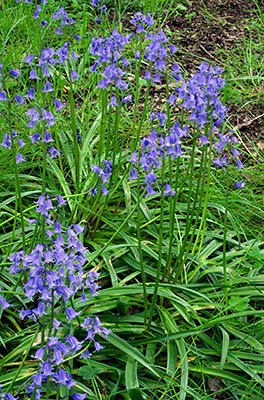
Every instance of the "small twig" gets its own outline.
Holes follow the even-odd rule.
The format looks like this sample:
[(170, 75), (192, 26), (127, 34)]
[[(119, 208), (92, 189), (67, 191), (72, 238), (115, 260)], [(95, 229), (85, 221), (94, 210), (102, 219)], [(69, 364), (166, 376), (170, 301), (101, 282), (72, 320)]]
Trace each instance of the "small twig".
[(233, 129), (235, 130), (236, 129), (241, 129), (243, 127), (249, 126), (256, 120), (260, 118), (264, 117), (264, 114), (262, 114), (260, 115), (255, 117), (249, 121), (241, 124), (236, 125)]
[(199, 44), (199, 47), (207, 54), (213, 59), (217, 61), (218, 64), (221, 64), (225, 66), (225, 64), (218, 59), (213, 55), (201, 44)]
[(20, 385), (16, 392), (14, 396), (17, 396), (23, 387), (24, 386), (25, 386), (27, 382), (29, 382), (32, 378), (32, 376), (30, 376), (27, 380)]

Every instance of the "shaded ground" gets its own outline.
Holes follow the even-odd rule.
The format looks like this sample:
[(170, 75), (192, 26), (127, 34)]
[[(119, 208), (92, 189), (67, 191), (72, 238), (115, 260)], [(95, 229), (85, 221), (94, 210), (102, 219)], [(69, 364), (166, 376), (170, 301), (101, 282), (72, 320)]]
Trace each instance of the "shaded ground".
[[(257, 19), (256, 9), (256, 5), (253, 0), (194, 0), (191, 7), (188, 10), (188, 15), (192, 15), (191, 19), (186, 16), (187, 13), (177, 13), (168, 19), (164, 27), (165, 32), (171, 32), (171, 36), (179, 48), (177, 56), (177, 62), (185, 69), (189, 72), (193, 72), (195, 68), (205, 59), (222, 67), (228, 64), (230, 56), (235, 58), (240, 56), (242, 46), (245, 46), (245, 40), (249, 39), (250, 34), (245, 21), (250, 24)], [(251, 140), (260, 150), (263, 149), (264, 133), (264, 85), (261, 87), (256, 88), (256, 94), (254, 97), (254, 86), (252, 91), (250, 101), (245, 96), (243, 92), (243, 97), (229, 100), (227, 100), (231, 124), (239, 129), (240, 134), (246, 147), (251, 148)], [(252, 55), (260, 60), (264, 58), (264, 44), (252, 49), (257, 51)], [(252, 75), (257, 74), (258, 71), (252, 71)], [(255, 36), (254, 40), (258, 40)], [(245, 104), (249, 101), (249, 105)]]

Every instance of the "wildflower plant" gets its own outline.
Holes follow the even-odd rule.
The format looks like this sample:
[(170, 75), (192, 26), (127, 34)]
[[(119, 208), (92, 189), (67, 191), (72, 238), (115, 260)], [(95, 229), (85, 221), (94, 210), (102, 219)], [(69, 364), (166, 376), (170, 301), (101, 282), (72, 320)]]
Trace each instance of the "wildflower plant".
[[(37, 202), (36, 212), (45, 217), (48, 228), (45, 233), (48, 241), (36, 245), (28, 255), (23, 249), (12, 254), (9, 258), (12, 263), (9, 269), (10, 274), (15, 275), (22, 271), (28, 278), (23, 284), (24, 296), (30, 301), (26, 302), (27, 308), (22, 307), (19, 314), (21, 320), (32, 320), (38, 324), (41, 332), (41, 345), (33, 356), (40, 363), (37, 372), (33, 374), (31, 383), (25, 387), (25, 391), (33, 399), (39, 399), (44, 392), (47, 396), (54, 390), (59, 391), (60, 387), (71, 389), (75, 385), (72, 376), (64, 366), (68, 359), (79, 357), (86, 359), (91, 357), (92, 353), (98, 351), (103, 347), (97, 340), (97, 333), (106, 338), (110, 331), (103, 327), (98, 317), (83, 317), (81, 311), (75, 311), (74, 304), (78, 298), (80, 303), (84, 304), (89, 297), (96, 296), (99, 288), (97, 282), (99, 275), (96, 271), (85, 272), (84, 267), (86, 262), (87, 250), (83, 245), (78, 236), (82, 233), (84, 228), (77, 224), (63, 229), (59, 221), (52, 218), (51, 214), (55, 207), (47, 194), (40, 196)], [(73, 333), (76, 329), (74, 325), (75, 320), (79, 329), (83, 330), (82, 339), (77, 338)], [(2, 309), (9, 307), (7, 301), (1, 296), (1, 303)], [(57, 200), (57, 207), (64, 206), (60, 196)], [(11, 384), (9, 390), (14, 386)]]
[[(190, 78), (177, 63), (177, 48), (149, 11), (138, 11), (130, 18), (129, 25), (122, 29), (120, 10), (114, 16), (108, 2), (93, 0), (80, 5), (58, 6), (56, 2), (17, 0), (16, 10), (25, 13), (27, 25), (32, 24), (31, 43), (14, 65), (8, 60), (0, 64), (0, 103), (3, 127), (0, 143), (3, 154), (11, 154), (12, 175), (15, 179), (15, 194), (4, 195), (0, 225), (3, 230), (0, 295), (1, 348), (0, 371), (0, 399), (91, 399), (112, 397), (161, 399), (159, 391), (174, 385), (172, 394), (182, 400), (188, 396), (201, 398), (196, 379), (206, 371), (246, 387), (237, 370), (253, 377), (257, 392), (260, 379), (251, 366), (245, 367), (229, 342), (229, 326), (232, 310), (232, 287), (239, 291), (245, 282), (243, 276), (236, 280), (241, 259), (233, 266), (231, 259), (239, 254), (247, 258), (248, 244), (243, 248), (236, 232), (229, 235), (230, 198), (243, 187), (243, 158), (236, 135), (228, 124), (227, 107), (223, 102), (222, 93), (225, 85), (224, 70), (203, 61)], [(253, 343), (263, 349), (259, 342), (248, 340), (246, 331), (241, 334), (236, 324), (249, 313), (232, 317), (231, 334), (242, 340), (244, 346)], [(154, 89), (166, 97), (155, 106), (152, 100)], [(219, 333), (224, 337), (221, 346), (216, 343)], [(234, 373), (228, 373), (233, 362)], [(71, 12), (78, 9), (76, 16)]]

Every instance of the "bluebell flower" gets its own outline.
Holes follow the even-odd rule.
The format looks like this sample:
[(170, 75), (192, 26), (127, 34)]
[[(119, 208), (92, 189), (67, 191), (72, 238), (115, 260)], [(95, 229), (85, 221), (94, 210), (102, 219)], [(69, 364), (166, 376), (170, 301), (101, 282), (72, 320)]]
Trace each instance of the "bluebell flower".
[(72, 58), (75, 60), (79, 58), (80, 57), (73, 49), (71, 53), (72, 53)]
[(30, 88), (25, 96), (26, 98), (35, 99), (35, 93), (34, 88)]
[(169, 184), (165, 184), (165, 187), (164, 196), (172, 195), (173, 197), (175, 194), (175, 190), (174, 192)]
[(49, 153), (48, 152), (49, 156), (53, 159), (58, 158), (60, 156), (60, 152), (55, 148), (54, 147), (50, 147), (48, 151)]
[(19, 104), (20, 105), (24, 103), (24, 100), (22, 96), (18, 95), (16, 95), (15, 98), (17, 102), (17, 104)]
[(204, 146), (204, 145), (209, 144), (209, 142), (208, 138), (204, 135), (202, 135), (201, 138), (201, 145)]
[(17, 153), (16, 158), (16, 164), (22, 163), (22, 162), (26, 161), (24, 157), (19, 153)]
[(10, 70), (9, 72), (11, 76), (13, 76), (16, 80), (20, 75), (21, 77), (21, 72), (18, 70)]
[(7, 149), (11, 149), (11, 136), (6, 133), (5, 132), (3, 141), (1, 145), (1, 146), (7, 148)]
[(30, 137), (31, 139), (32, 144), (36, 144), (37, 143), (38, 145), (40, 138), (39, 132), (38, 134), (37, 132), (35, 133)]
[(74, 318), (79, 315), (80, 315), (80, 313), (76, 313), (73, 309), (72, 307), (67, 307), (65, 310), (68, 322), (69, 322)]
[[(9, 307), (10, 305), (5, 298), (0, 295), (0, 306), (2, 310), (3, 310)], [(0, 289), (1, 291), (1, 287)]]
[(40, 6), (41, 5), (37, 5), (37, 6), (34, 12), (33, 18), (35, 19), (39, 18), (39, 12), (43, 11), (42, 10)]
[(152, 185), (148, 184), (146, 186), (147, 195), (144, 197), (147, 197), (153, 195), (157, 193), (153, 188)]
[(119, 107), (118, 103), (117, 102), (116, 96), (112, 96), (111, 100), (109, 104), (109, 106)]
[(1, 391), (3, 390), (1, 390), (0, 395), (0, 399), (9, 400), (18, 400), (18, 397), (15, 397), (9, 393), (5, 393)]
[(29, 64), (30, 65), (31, 65), (34, 59), (34, 55), (33, 54), (29, 54), (23, 61)]
[(57, 195), (56, 197), (57, 198), (58, 206), (58, 207), (63, 206), (66, 204), (66, 201), (67, 200), (63, 199), (61, 195)]
[(49, 81), (46, 81), (45, 84), (45, 89), (42, 90), (43, 93), (47, 93), (55, 91), (54, 90), (51, 85)]
[(65, 105), (63, 105), (59, 99), (55, 99), (54, 102), (56, 109), (56, 111), (58, 111), (65, 107)]
[(243, 165), (240, 159), (237, 158), (236, 161), (237, 167), (239, 171), (242, 167), (243, 169)]
[(238, 188), (244, 188), (245, 184), (244, 184), (243, 180), (240, 181), (235, 183), (235, 187)]
[(123, 100), (121, 100), (123, 104), (125, 104), (129, 102), (132, 102), (132, 98), (129, 96), (125, 96), (125, 97), (121, 99)]
[(5, 91), (0, 91), (0, 101), (7, 101), (6, 95)]
[(172, 94), (169, 98), (167, 102), (169, 103), (167, 104), (174, 105), (176, 100), (176, 95)]
[(34, 80), (39, 79), (37, 75), (37, 73), (35, 69), (34, 69), (30, 71), (30, 74), (28, 79), (33, 79)]
[(72, 394), (72, 396), (73, 400), (83, 400), (87, 398), (87, 394), (83, 394), (76, 393)]
[(62, 32), (60, 27), (58, 26), (56, 29), (55, 34), (58, 35), (62, 35)]
[(71, 79), (74, 81), (78, 79), (80, 77), (75, 70), (72, 70), (71, 73)]

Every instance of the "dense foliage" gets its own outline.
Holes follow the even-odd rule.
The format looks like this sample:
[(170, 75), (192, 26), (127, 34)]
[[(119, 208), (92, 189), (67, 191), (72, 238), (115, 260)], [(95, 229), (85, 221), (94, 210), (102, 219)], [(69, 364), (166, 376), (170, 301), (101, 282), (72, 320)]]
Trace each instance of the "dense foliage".
[[(264, 218), (248, 176), (251, 170), (249, 156), (241, 149), (241, 136), (229, 124), (224, 68), (203, 61), (190, 76), (177, 62), (178, 49), (173, 38), (160, 28), (160, 11), (157, 7), (135, 4), (132, 10), (120, 1), (115, 4), (96, 0), (89, 2), (73, 2), (10, 0), (2, 5), (1, 51), (0, 56), (1, 176), (0, 385), (0, 398), (9, 400), (18, 399), (206, 399), (222, 395), (231, 399), (263, 399), (263, 274), (262, 261), (264, 257), (262, 227), (249, 226), (257, 209), (260, 221)], [(161, 100), (156, 106), (152, 100), (153, 91), (158, 91)]]

